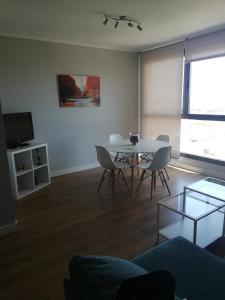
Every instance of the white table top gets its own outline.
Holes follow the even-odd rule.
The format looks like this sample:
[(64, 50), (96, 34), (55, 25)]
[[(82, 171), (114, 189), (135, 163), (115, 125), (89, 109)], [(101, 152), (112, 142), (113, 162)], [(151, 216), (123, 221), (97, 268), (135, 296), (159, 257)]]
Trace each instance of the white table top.
[(163, 147), (171, 146), (169, 143), (153, 139), (140, 139), (138, 143), (134, 146), (130, 143), (129, 139), (124, 139), (124, 141), (119, 143), (120, 144), (104, 144), (103, 147), (105, 147), (109, 152), (122, 153), (148, 153), (154, 153)]

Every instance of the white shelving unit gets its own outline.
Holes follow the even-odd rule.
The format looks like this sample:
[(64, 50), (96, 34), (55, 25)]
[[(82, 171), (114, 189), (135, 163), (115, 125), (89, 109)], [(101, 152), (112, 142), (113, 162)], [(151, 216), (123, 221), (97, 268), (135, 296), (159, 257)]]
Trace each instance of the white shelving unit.
[(50, 184), (49, 168), (48, 155), (48, 148), (47, 143), (33, 143), (30, 145), (25, 147), (7, 150), (12, 189), (13, 198), (18, 200), (46, 186)]

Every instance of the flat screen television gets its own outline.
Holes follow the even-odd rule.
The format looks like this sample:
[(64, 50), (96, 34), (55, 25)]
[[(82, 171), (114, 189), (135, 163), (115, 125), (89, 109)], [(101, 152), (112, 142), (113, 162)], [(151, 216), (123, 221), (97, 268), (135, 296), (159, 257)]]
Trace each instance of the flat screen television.
[(7, 147), (8, 148), (14, 148), (20, 146), (26, 146), (30, 144), (26, 143), (23, 142), (25, 142), (34, 139), (32, 116), (31, 112), (25, 112), (23, 113), (17, 113), (3, 114), (3, 118), (4, 122)]

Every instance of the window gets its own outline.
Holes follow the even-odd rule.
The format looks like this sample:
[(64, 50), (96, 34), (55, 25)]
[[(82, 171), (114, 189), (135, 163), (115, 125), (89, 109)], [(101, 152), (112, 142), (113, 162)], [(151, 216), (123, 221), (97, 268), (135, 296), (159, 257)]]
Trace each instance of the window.
[(201, 60), (185, 64), (184, 91), (183, 112), (181, 126), (181, 155), (193, 158), (221, 163), (225, 162), (225, 81), (225, 56), (219, 57)]

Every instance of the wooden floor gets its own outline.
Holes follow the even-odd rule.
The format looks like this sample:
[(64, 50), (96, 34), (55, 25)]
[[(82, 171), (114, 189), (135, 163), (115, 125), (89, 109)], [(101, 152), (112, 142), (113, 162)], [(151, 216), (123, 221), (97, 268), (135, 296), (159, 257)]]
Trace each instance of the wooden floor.
[[(107, 185), (103, 186), (101, 193), (97, 194), (96, 190), (102, 170), (97, 168), (91, 170), (67, 175), (54, 178), (50, 186), (16, 203), (17, 209), (18, 231), (0, 239), (0, 300), (7, 300), (50, 300), (64, 300), (63, 287), (63, 278), (66, 273), (69, 259), (75, 254), (99, 254), (119, 256), (129, 259), (152, 247), (156, 240), (156, 201), (167, 196), (167, 191), (159, 184), (151, 202), (149, 201), (150, 191), (149, 181), (144, 183), (139, 192), (130, 197), (125, 187), (120, 186), (112, 200), (110, 190)], [(188, 184), (202, 176), (169, 168), (168, 172), (170, 176), (169, 184), (172, 194), (180, 193), (183, 189), (183, 185)]]

